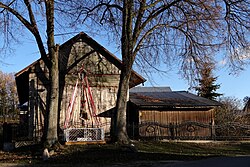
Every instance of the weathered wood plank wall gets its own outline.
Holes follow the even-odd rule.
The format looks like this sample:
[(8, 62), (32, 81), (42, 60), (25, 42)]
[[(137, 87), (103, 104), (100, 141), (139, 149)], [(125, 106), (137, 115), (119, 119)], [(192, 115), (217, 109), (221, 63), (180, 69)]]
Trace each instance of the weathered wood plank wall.
[(195, 122), (206, 125), (211, 125), (213, 122), (213, 110), (203, 111), (167, 111), (147, 110), (140, 110), (139, 113), (139, 124), (145, 123), (146, 122), (157, 123), (157, 124), (170, 126), (171, 125), (174, 127), (179, 127), (174, 129), (164, 127), (156, 126), (144, 126), (140, 127), (139, 132), (139, 136), (145, 137), (156, 136), (172, 136), (174, 135), (175, 137), (182, 136), (188, 137), (191, 136), (203, 136), (201, 137), (211, 136), (212, 132), (210, 128), (205, 128), (197, 126), (177, 126), (187, 122)]
[[(96, 114), (106, 111), (115, 106), (119, 80), (120, 70), (114, 65), (105, 59), (105, 57), (99, 54), (84, 42), (81, 40), (73, 44), (64, 47), (60, 50), (59, 67), (61, 75), (60, 76), (60, 81), (61, 103), (59, 124), (61, 129), (63, 128), (67, 111), (77, 80), (79, 81), (78, 89), (73, 111), (73, 116), (70, 123), (71, 127), (75, 127), (92, 126), (92, 122), (89, 115), (87, 119), (81, 119), (80, 114), (81, 110), (87, 110), (88, 107), (82, 108), (81, 106), (84, 100), (83, 96), (84, 86), (86, 91), (87, 87), (86, 83), (81, 84), (82, 79), (79, 71), (84, 69), (84, 73), (86, 73), (96, 109)], [(44, 63), (39, 63), (39, 66), (33, 66), (29, 77), (30, 85), (29, 109), (30, 115), (30, 120), (29, 118), (30, 126), (29, 133), (31, 137), (41, 135), (43, 128), (43, 121), (45, 112), (46, 96), (47, 91), (46, 90), (48, 83), (45, 76), (48, 76), (47, 70), (44, 65)], [(101, 126), (105, 128), (105, 132), (109, 132), (110, 128), (110, 118), (100, 118)]]

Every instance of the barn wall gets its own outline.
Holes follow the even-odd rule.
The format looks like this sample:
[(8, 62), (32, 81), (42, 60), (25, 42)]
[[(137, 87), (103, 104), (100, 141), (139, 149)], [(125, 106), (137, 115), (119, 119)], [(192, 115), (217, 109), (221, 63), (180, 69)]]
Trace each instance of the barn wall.
[(47, 92), (46, 88), (48, 85), (48, 81), (44, 78), (48, 77), (48, 74), (41, 71), (47, 71), (44, 64), (40, 64), (38, 67), (38, 65), (31, 68), (31, 71), (29, 75), (29, 99), (28, 104), (29, 110), (29, 138), (36, 137), (41, 137), (42, 135), (43, 130), (44, 126), (44, 117), (46, 110), (45, 106), (46, 102), (46, 96)]
[[(85, 73), (86, 73), (89, 86), (96, 110), (96, 115), (106, 111), (115, 106), (120, 74), (120, 70), (92, 48), (82, 41), (79, 41), (71, 45), (65, 46), (60, 50), (59, 67), (61, 75), (60, 76), (60, 102), (61, 106), (60, 111), (60, 117), (59, 124), (61, 129), (65, 129), (64, 124), (72, 96), (75, 88), (77, 87), (77, 91), (72, 114), (72, 119), (70, 120), (69, 127), (92, 127), (92, 124), (95, 128), (98, 121), (93, 121), (90, 116), (88, 111), (90, 108), (84, 96), (88, 90), (88, 86), (83, 78)], [(45, 79), (48, 75), (44, 63), (38, 63), (38, 65), (32, 67), (29, 77), (29, 116), (30, 114), (29, 121), (30, 122), (29, 133), (30, 137), (40, 136), (43, 129), (43, 122), (45, 110), (47, 86), (49, 82)], [(98, 118), (99, 126), (104, 128), (106, 133), (110, 131), (110, 118)], [(87, 119), (79, 114), (84, 111), (88, 113)], [(80, 73), (78, 72), (82, 69), (84, 72)], [(77, 79), (79, 84), (76, 87)]]
[[(140, 110), (139, 113), (139, 122), (140, 124), (148, 122), (148, 126), (144, 126), (140, 127), (139, 132), (139, 136), (166, 136), (170, 137), (172, 136), (177, 137), (181, 137), (186, 136), (184, 137), (195, 136), (200, 136), (204, 137), (207, 136), (211, 136), (212, 130), (211, 128), (206, 128), (194, 125), (191, 122), (195, 122), (199, 124), (211, 125), (213, 121), (213, 114), (212, 110), (204, 111), (168, 111), (146, 110)], [(152, 125), (156, 122), (158, 126)], [(150, 122), (153, 123), (150, 127)], [(187, 124), (187, 122), (190, 122), (190, 124)]]
[[(110, 126), (110, 118), (100, 118), (92, 120), (88, 111), (94, 108), (89, 107), (86, 97), (84, 97), (84, 93), (88, 92), (88, 85), (84, 82), (83, 77), (86, 73), (89, 85), (95, 106), (97, 115), (114, 107), (116, 102), (116, 97), (118, 88), (120, 72), (118, 68), (114, 65), (108, 61), (103, 56), (96, 52), (83, 41), (79, 41), (71, 47), (70, 55), (69, 58), (65, 58), (66, 54), (62, 54), (63, 59), (68, 61), (67, 65), (67, 69), (70, 69), (65, 77), (66, 82), (64, 87), (62, 99), (62, 104), (60, 122), (61, 126), (64, 122), (69, 104), (69, 103), (72, 98), (73, 91), (76, 85), (77, 79), (79, 83), (78, 88), (78, 93), (76, 101), (74, 107), (74, 115), (73, 119), (72, 126), (77, 127), (81, 127), (85, 126), (90, 127), (94, 124), (94, 128), (97, 124), (97, 123), (105, 129), (105, 132), (109, 132)], [(82, 110), (86, 113), (88, 113), (87, 119), (81, 119), (80, 114)], [(83, 73), (79, 73), (80, 69), (85, 71)], [(67, 52), (67, 48), (65, 47), (65, 52)], [(83, 104), (82, 101), (87, 101)], [(74, 63), (77, 62), (77, 64)]]

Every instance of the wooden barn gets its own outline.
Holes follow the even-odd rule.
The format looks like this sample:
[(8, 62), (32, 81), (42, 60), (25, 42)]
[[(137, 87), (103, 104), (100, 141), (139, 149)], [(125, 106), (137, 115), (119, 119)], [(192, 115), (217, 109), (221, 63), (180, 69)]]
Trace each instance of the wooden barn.
[(185, 91), (173, 91), (168, 87), (137, 87), (130, 89), (129, 105), (127, 113), (128, 129), (129, 135), (133, 138), (151, 138), (174, 139), (179, 139), (210, 138), (214, 135), (214, 131), (213, 127), (214, 123), (214, 115), (213, 108), (221, 105), (220, 103), (204, 98), (195, 95)]
[[(102, 46), (86, 34), (81, 32), (60, 46), (59, 60), (60, 86), (60, 114), (59, 125), (61, 130), (72, 128), (103, 128), (106, 134), (110, 131), (110, 118), (97, 117), (97, 115), (110, 109), (115, 107), (120, 74), (121, 61)], [(16, 82), (19, 99), (20, 104), (27, 104), (27, 112), (28, 116), (26, 122), (28, 122), (28, 133), (30, 138), (35, 138), (39, 139), (42, 135), (43, 129), (43, 121), (45, 112), (46, 98), (46, 90), (48, 86), (48, 72), (42, 59), (39, 59), (16, 74)], [(144, 82), (146, 80), (134, 71), (133, 71), (129, 87), (131, 88)], [(85, 138), (78, 137), (77, 140), (85, 140)]]

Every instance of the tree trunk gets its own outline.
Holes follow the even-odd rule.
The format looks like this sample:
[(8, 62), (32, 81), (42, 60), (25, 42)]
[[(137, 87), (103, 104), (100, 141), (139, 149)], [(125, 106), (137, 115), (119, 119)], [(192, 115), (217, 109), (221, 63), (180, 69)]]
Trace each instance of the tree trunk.
[(47, 116), (48, 122), (48, 128), (46, 133), (47, 133), (46, 137), (46, 141), (49, 146), (51, 146), (57, 142), (58, 140), (58, 135), (57, 131), (58, 127), (57, 128), (58, 122), (58, 113), (59, 95), (59, 79), (58, 62), (59, 46), (56, 46), (56, 48), (53, 54), (51, 61), (50, 78), (50, 87), (49, 94), (50, 100), (49, 104), (48, 117)]
[(45, 121), (48, 121), (44, 124), (48, 126), (45, 127), (45, 131), (46, 137), (45, 135), (46, 144), (50, 147), (58, 141), (58, 132), (57, 134), (58, 126), (58, 116), (59, 94), (59, 64), (58, 66), (59, 58), (58, 60), (59, 52), (59, 45), (55, 46), (54, 37), (54, 1), (52, 0), (46, 0), (45, 3), (46, 7), (47, 29), (47, 34), (48, 38), (47, 42), (49, 54), (49, 57), (51, 62), (51, 66), (49, 69), (49, 79), (50, 83), (48, 93), (48, 97), (47, 112)]
[(134, 61), (132, 41), (133, 32), (132, 23), (133, 4), (133, 0), (124, 0), (123, 3), (123, 17), (122, 36), (121, 40), (122, 46), (122, 65), (120, 79), (118, 92), (117, 97), (117, 102), (116, 106), (117, 112), (115, 112), (115, 118), (114, 122), (115, 126), (114, 128), (115, 132), (115, 141), (116, 139), (119, 144), (129, 144), (130, 140), (127, 134), (126, 121), (126, 116), (127, 104), (129, 87), (129, 83), (132, 70), (132, 66)]
[(117, 97), (117, 102), (116, 107), (117, 111), (115, 113), (115, 130), (114, 128), (115, 132), (114, 140), (118, 142), (120, 144), (129, 144), (130, 140), (127, 134), (126, 114), (127, 106), (128, 95), (129, 85), (130, 75), (131, 73), (129, 69), (125, 69), (121, 71), (120, 81), (119, 85), (119, 89)]

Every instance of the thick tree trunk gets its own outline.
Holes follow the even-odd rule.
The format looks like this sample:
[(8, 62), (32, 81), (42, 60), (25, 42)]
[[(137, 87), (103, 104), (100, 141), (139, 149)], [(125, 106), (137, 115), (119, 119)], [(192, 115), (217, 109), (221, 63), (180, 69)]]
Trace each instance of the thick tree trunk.
[(46, 117), (45, 121), (46, 128), (45, 126), (45, 131), (46, 137), (45, 135), (46, 144), (50, 147), (58, 141), (58, 132), (57, 134), (58, 126), (58, 115), (59, 95), (59, 67), (58, 62), (59, 62), (58, 58), (59, 54), (59, 45), (55, 46), (54, 37), (54, 1), (52, 0), (46, 0), (45, 2), (46, 8), (47, 28), (47, 34), (48, 38), (47, 42), (49, 54), (49, 56), (51, 63), (51, 67), (49, 67), (49, 78), (50, 84), (48, 92), (47, 114)]
[(57, 131), (58, 127), (58, 113), (59, 95), (59, 79), (58, 62), (59, 46), (56, 46), (56, 48), (52, 56), (51, 63), (52, 65), (50, 71), (50, 87), (49, 94), (50, 100), (48, 108), (49, 108), (47, 118), (48, 119), (47, 122), (48, 126), (46, 138), (46, 142), (50, 147), (58, 141), (58, 135)]
[(128, 93), (129, 87), (129, 83), (131, 71), (131, 69), (123, 69), (121, 73), (120, 81), (116, 107), (117, 111), (116, 111), (114, 123), (115, 123), (115, 136), (114, 140), (118, 142), (120, 144), (129, 144), (130, 142), (130, 140), (127, 134), (126, 113), (127, 107)]
[(127, 134), (126, 121), (126, 116), (127, 104), (129, 87), (129, 83), (132, 70), (132, 66), (134, 61), (133, 48), (132, 38), (133, 34), (132, 27), (133, 0), (124, 0), (123, 3), (123, 17), (122, 36), (121, 40), (122, 44), (122, 60), (123, 64), (122, 65), (120, 79), (118, 92), (117, 97), (117, 102), (116, 107), (117, 111), (115, 112), (114, 127), (115, 137), (114, 139), (120, 144), (129, 144), (130, 140)]

